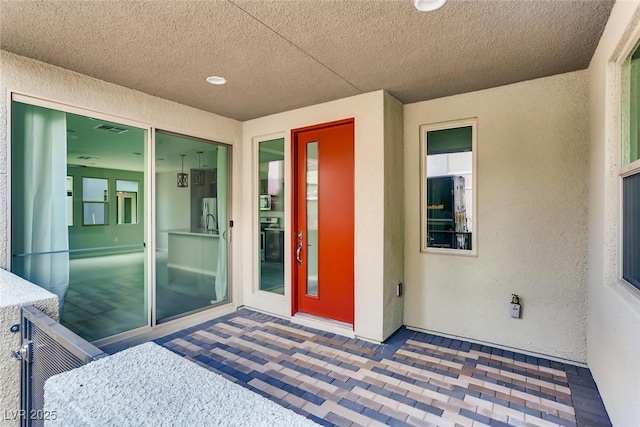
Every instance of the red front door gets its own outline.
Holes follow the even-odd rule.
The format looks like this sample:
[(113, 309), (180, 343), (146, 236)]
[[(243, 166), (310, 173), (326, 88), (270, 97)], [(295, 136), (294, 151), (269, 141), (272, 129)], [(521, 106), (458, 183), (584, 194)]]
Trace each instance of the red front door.
[(294, 203), (294, 234), (293, 238), (294, 262), (294, 291), (293, 312), (302, 312), (353, 324), (354, 314), (354, 121), (351, 119), (292, 131), (295, 176)]

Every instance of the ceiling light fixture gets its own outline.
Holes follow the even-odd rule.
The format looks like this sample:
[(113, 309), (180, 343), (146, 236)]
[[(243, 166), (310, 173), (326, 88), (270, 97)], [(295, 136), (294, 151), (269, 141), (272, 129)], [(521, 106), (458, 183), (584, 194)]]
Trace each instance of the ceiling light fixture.
[(206, 78), (206, 80), (207, 82), (214, 85), (222, 85), (226, 83), (227, 82), (225, 78), (217, 76), (210, 76)]
[(422, 12), (427, 12), (434, 11), (442, 7), (446, 2), (446, 0), (414, 0), (414, 5), (416, 9)]

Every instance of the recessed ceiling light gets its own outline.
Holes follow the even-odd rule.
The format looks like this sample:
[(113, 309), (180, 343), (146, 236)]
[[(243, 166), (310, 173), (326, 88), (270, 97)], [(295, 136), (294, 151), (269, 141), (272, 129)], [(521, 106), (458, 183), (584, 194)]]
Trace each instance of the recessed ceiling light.
[(423, 12), (427, 12), (434, 11), (442, 7), (446, 2), (446, 0), (414, 0), (414, 5), (416, 9)]
[(211, 84), (218, 85), (222, 85), (226, 83), (226, 79), (222, 77), (216, 76), (210, 76), (206, 78), (206, 81)]

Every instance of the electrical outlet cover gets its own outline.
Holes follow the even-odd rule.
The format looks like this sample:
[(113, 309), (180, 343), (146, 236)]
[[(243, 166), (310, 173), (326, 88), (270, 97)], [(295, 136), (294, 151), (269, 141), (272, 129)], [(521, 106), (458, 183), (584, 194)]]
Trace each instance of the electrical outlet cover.
[(510, 313), (512, 318), (520, 318), (520, 304), (518, 304), (512, 303), (511, 306)]

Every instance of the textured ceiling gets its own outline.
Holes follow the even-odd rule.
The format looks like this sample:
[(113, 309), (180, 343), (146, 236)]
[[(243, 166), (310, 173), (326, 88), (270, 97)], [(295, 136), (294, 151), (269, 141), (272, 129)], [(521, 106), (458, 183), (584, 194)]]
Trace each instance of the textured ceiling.
[[(417, 12), (411, 0), (349, 1), (243, 1), (28, 1), (0, 0), (0, 48), (143, 92), (239, 120), (245, 120), (384, 88), (405, 104), (587, 68), (612, 7), (614, 0), (501, 0), (448, 1), (442, 9), (431, 13)], [(228, 84), (212, 87), (203, 80), (210, 75), (226, 76)]]

